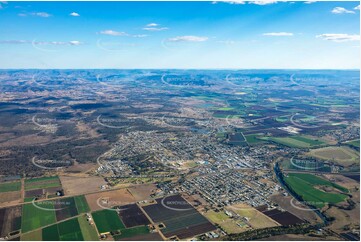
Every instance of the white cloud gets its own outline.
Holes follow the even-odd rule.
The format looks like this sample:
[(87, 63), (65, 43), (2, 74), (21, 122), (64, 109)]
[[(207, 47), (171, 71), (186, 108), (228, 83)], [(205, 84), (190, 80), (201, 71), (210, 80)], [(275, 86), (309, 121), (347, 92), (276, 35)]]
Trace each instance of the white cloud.
[(128, 34), (124, 32), (120, 32), (112, 30), (103, 30), (105, 31), (100, 31), (100, 34), (106, 35), (117, 36), (128, 36)]
[(42, 17), (46, 18), (52, 16), (51, 14), (44, 12), (34, 12), (30, 14), (34, 16)]
[(342, 7), (335, 7), (331, 12), (334, 14), (354, 14), (355, 12), (351, 10), (348, 10)]
[(78, 17), (81, 15), (75, 12), (73, 12), (69, 14), (71, 15), (69, 16)]
[(337, 42), (341, 42), (356, 41), (360, 41), (360, 35), (356, 35), (342, 34), (320, 34), (322, 35), (317, 35), (316, 38), (322, 38), (323, 40), (327, 40)]
[(203, 42), (208, 40), (208, 37), (192, 36), (178, 36), (176, 37), (167, 39), (167, 41), (172, 42)]
[(132, 35), (125, 32), (120, 32), (112, 30), (103, 30), (105, 31), (100, 31), (99, 33), (104, 35), (117, 36), (126, 36), (130, 37), (139, 38), (147, 37), (149, 35), (142, 34), (138, 34)]
[(360, 10), (360, 5), (359, 5), (355, 7), (354, 10)]
[(155, 23), (150, 23), (145, 26), (147, 27), (156, 27), (160, 25), (156, 23)]
[(269, 33), (263, 33), (264, 36), (291, 36), (295, 35), (293, 33), (285, 32), (271, 32)]
[(212, 4), (217, 4), (218, 2), (222, 2), (232, 4), (245, 4), (245, 1), (237, 0), (232, 0), (234, 1), (230, 0), (221, 0), (219, 1), (213, 1)]
[(311, 4), (317, 2), (316, 0), (308, 0), (310, 1), (305, 1), (304, 4)]
[(260, 0), (256, 1), (249, 1), (250, 4), (262, 5), (273, 4), (278, 2), (280, 1), (270, 0)]
[(143, 28), (143, 30), (150, 31), (159, 31), (168, 30), (168, 28), (166, 27), (147, 27)]

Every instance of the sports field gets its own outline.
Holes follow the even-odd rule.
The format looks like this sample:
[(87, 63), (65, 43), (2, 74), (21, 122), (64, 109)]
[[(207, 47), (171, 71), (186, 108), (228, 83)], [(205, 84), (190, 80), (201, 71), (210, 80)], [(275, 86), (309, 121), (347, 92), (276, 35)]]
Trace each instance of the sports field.
[[(27, 232), (56, 222), (56, 217), (53, 203), (45, 202), (37, 202), (35, 207), (32, 203), (23, 205), (22, 222), (21, 224), (22, 232)], [(40, 208), (44, 208), (45, 209), (40, 209)]]
[(318, 158), (323, 160), (327, 160), (335, 162), (341, 165), (345, 165), (346, 166), (359, 163), (359, 161), (360, 157), (358, 152), (350, 148), (345, 146), (337, 147), (329, 146), (331, 147), (326, 147), (313, 150), (312, 150), (307, 154), (313, 157)]
[(103, 233), (108, 232), (120, 230), (125, 228), (124, 224), (123, 224), (118, 215), (116, 211), (112, 210), (110, 210), (104, 209), (106, 210), (101, 210), (93, 212), (92, 216), (96, 225), (98, 229), (99, 233)]
[(342, 192), (348, 192), (347, 189), (336, 184), (323, 179), (311, 174), (306, 174), (290, 173), (284, 179), (290, 189), (292, 190), (301, 197), (303, 201), (318, 208), (322, 208), (328, 203), (332, 204), (336, 204), (345, 200), (349, 196), (339, 193), (325, 192), (321, 190), (316, 188), (315, 186), (326, 186), (335, 188)]
[(0, 186), (0, 193), (3, 192), (20, 191), (21, 187), (21, 182), (19, 181), (14, 181), (16, 182), (11, 182), (1, 183)]

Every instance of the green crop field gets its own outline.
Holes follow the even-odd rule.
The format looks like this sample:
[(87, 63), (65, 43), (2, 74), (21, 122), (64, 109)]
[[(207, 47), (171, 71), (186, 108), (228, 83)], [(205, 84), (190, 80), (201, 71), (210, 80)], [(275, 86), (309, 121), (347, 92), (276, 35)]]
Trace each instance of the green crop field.
[(300, 196), (303, 200), (316, 207), (321, 208), (327, 203), (334, 204), (344, 201), (348, 196), (343, 194), (326, 192), (319, 190), (313, 186), (320, 185), (333, 187), (343, 192), (347, 192), (347, 189), (338, 185), (310, 174), (306, 174), (290, 173), (284, 179), (290, 189)]
[(317, 140), (310, 139), (302, 136), (291, 136), (287, 137), (264, 137), (259, 139), (265, 140), (272, 141), (276, 143), (284, 145), (289, 147), (298, 148), (309, 148), (311, 147), (320, 145), (325, 144), (324, 142)]
[(259, 134), (251, 134), (249, 135), (245, 135), (246, 140), (248, 144), (255, 144), (265, 142), (260, 139), (258, 138), (262, 136)]
[[(52, 203), (42, 202), (41, 203), (37, 202), (36, 205), (40, 207), (45, 209), (45, 210), (41, 209), (37, 207), (35, 207), (32, 203), (23, 205), (22, 220), (22, 224), (21, 226), (23, 234), (25, 232), (27, 232), (56, 222), (56, 218), (53, 204)], [(47, 209), (49, 209), (51, 210), (46, 210)]]
[(102, 210), (94, 212), (92, 214), (94, 221), (98, 229), (99, 233), (101, 233), (119, 230), (125, 228), (124, 224), (123, 224), (118, 215), (116, 211), (112, 210), (108, 210), (104, 209), (106, 210)]
[(43, 229), (42, 234), (43, 240), (46, 241), (55, 241), (59, 240), (64, 241), (82, 241), (84, 240), (78, 220), (78, 218), (74, 218), (57, 224), (52, 225)]
[(135, 237), (133, 236), (148, 234), (149, 232), (149, 230), (147, 226), (138, 226), (140, 227), (135, 227), (127, 229), (122, 229), (120, 234), (114, 236), (114, 239), (117, 240), (121, 239)]
[(54, 176), (52, 177), (46, 177), (36, 178), (26, 179), (25, 182), (25, 190), (31, 190), (43, 188), (57, 187), (61, 187), (61, 184), (59, 179), (58, 176)]
[(87, 220), (85, 215), (78, 217), (78, 221), (83, 235), (85, 241), (95, 241), (99, 240), (99, 238), (96, 229), (94, 225), (90, 225), (88, 221)]
[(21, 182), (19, 181), (14, 181), (16, 182), (11, 182), (1, 183), (0, 186), (0, 193), (2, 192), (19, 191), (21, 190)]
[(358, 140), (360, 139), (346, 142), (344, 143), (346, 144), (353, 147), (360, 148), (360, 140)]
[(86, 200), (84, 196), (76, 196), (78, 197), (74, 197), (75, 202), (76, 204), (77, 210), (79, 214), (84, 213), (86, 213), (90, 211), (90, 209)]

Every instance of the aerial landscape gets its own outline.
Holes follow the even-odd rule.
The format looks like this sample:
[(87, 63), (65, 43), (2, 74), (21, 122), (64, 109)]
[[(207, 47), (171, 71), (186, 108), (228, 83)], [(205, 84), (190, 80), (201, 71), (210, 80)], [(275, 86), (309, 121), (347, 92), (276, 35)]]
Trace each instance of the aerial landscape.
[[(301, 241), (360, 240), (360, 97), (359, 2), (302, 2), (250, 1), (182, 2), (10, 2), (0, 2), (0, 19), (7, 24), (0, 35), (0, 198), (0, 240), (25, 241), (98, 241), (236, 240)], [(261, 23), (253, 28), (246, 26)]]

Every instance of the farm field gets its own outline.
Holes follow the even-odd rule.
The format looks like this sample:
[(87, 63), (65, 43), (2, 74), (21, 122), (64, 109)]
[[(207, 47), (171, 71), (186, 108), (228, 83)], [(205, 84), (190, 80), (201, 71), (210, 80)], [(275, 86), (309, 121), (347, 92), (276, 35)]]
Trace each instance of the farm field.
[(14, 181), (16, 182), (12, 182), (0, 183), (0, 193), (6, 192), (19, 191), (20, 191), (21, 187), (21, 182), (19, 181)]
[(42, 237), (44, 241), (58, 240), (65, 241), (80, 241), (84, 240), (78, 220), (78, 218), (74, 218), (57, 224), (52, 225), (43, 229), (42, 232)]
[(36, 205), (45, 209), (42, 209), (35, 207), (32, 203), (23, 205), (23, 209), (21, 227), (23, 233), (51, 224), (56, 222), (56, 217), (53, 203), (43, 202), (37, 202)]
[(103, 198), (107, 198), (108, 202), (107, 204), (103, 204), (101, 205), (106, 207), (109, 206), (108, 204), (118, 205), (134, 203), (136, 201), (132, 194), (127, 190), (129, 189), (117, 189), (119, 190), (107, 191), (85, 195), (86, 200), (92, 212), (93, 211), (104, 209), (98, 205), (99, 201)]
[(124, 224), (127, 228), (132, 227), (143, 225), (147, 225), (151, 223), (141, 210), (136, 204), (129, 204), (131, 205), (127, 205), (119, 207), (120, 209), (119, 215)]
[(320, 159), (332, 161), (344, 166), (348, 166), (354, 164), (358, 164), (359, 162), (360, 157), (358, 152), (350, 148), (345, 146), (340, 146), (342, 147), (326, 147), (313, 150), (312, 150), (306, 154), (308, 155)]
[(251, 227), (255, 229), (271, 227), (279, 226), (279, 224), (270, 218), (254, 208), (244, 204), (235, 204), (226, 208), (236, 213), (241, 217), (245, 217), (248, 222), (247, 222)]
[(259, 139), (263, 140), (270, 141), (283, 145), (294, 148), (309, 148), (325, 144), (324, 142), (317, 140), (308, 138), (301, 136), (290, 136), (288, 137), (264, 137)]
[(95, 241), (99, 240), (99, 238), (96, 230), (95, 225), (93, 225), (89, 224), (85, 215), (83, 215), (78, 217), (78, 221), (85, 241)]
[(42, 241), (42, 230), (40, 229), (36, 230), (35, 230), (21, 235), (21, 240), (24, 241)]
[(245, 135), (246, 140), (248, 144), (252, 145), (253, 144), (264, 143), (262, 142), (265, 142), (260, 139), (259, 138), (263, 135), (261, 134), (251, 134), (249, 135)]
[(209, 220), (215, 224), (217, 224), (222, 227), (223, 230), (230, 234), (233, 233), (240, 233), (246, 231), (250, 227), (245, 224), (243, 222), (239, 221), (239, 224), (243, 223), (244, 224), (244, 226), (242, 227), (238, 225), (237, 226), (237, 222), (229, 217), (222, 211), (217, 212), (213, 210), (209, 210), (204, 214)]
[(343, 194), (337, 193), (325, 192), (314, 187), (318, 185), (335, 188), (346, 193), (347, 189), (313, 175), (309, 174), (304, 174), (290, 173), (284, 179), (288, 186), (292, 190), (297, 194), (305, 201), (309, 204), (314, 206), (320, 208), (324, 207), (327, 203), (336, 204), (345, 200), (348, 196)]
[(6, 192), (0, 193), (0, 204), (1, 202), (3, 206), (5, 204), (3, 203), (7, 203), (16, 204), (17, 202), (21, 202), (21, 192), (19, 191), (15, 191), (11, 192)]
[(21, 221), (22, 207), (20, 206), (12, 206), (14, 207), (2, 208), (0, 210), (0, 237), (4, 237), (10, 233), (21, 229)]
[(149, 233), (149, 229), (148, 226), (137, 226), (139, 227), (135, 227), (126, 229), (122, 229), (120, 233), (121, 234), (115, 235), (113, 236), (115, 240), (126, 239), (141, 235), (144, 235)]
[(82, 213), (86, 213), (90, 211), (89, 205), (88, 204), (84, 196), (82, 195), (83, 196), (78, 196), (74, 197), (75, 202), (77, 210), (79, 214)]
[(145, 211), (152, 220), (157, 223), (162, 223), (166, 226), (161, 232), (167, 237), (178, 236), (178, 238), (183, 239), (192, 237), (196, 235), (214, 230), (216, 228), (211, 223), (196, 210), (185, 200), (179, 195), (175, 195), (167, 197), (156, 199), (157, 204), (148, 205), (143, 207)]
[(72, 197), (68, 198), (65, 198), (61, 199), (53, 200), (56, 216), (57, 221), (65, 220), (65, 219), (73, 217), (77, 215), (78, 215), (77, 206), (76, 208), (75, 199)]
[(99, 233), (103, 233), (108, 232), (120, 230), (125, 228), (124, 224), (123, 224), (115, 210), (108, 210), (107, 209), (98, 211), (92, 213), (92, 216), (96, 225), (98, 229)]
[(358, 140), (360, 139), (346, 142), (344, 143), (353, 147), (360, 148), (360, 140)]
[(51, 177), (47, 177), (35, 178), (25, 179), (25, 189), (26, 191), (31, 190), (44, 188), (61, 187), (61, 184), (59, 179), (58, 176), (55, 176)]
[(66, 195), (75, 195), (88, 193), (98, 191), (100, 191), (100, 186), (106, 184), (103, 178), (99, 177), (80, 177), (64, 176), (60, 176), (60, 180), (63, 188)]

